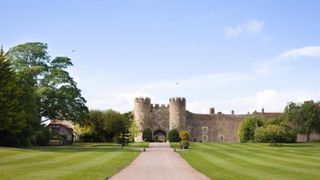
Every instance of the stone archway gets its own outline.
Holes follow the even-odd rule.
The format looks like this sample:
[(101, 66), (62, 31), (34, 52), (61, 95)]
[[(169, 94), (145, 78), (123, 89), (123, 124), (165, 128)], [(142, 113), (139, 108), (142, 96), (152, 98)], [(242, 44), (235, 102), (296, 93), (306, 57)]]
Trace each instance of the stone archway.
[(166, 142), (166, 135), (165, 131), (161, 130), (156, 130), (153, 135), (154, 135), (154, 141), (157, 142)]

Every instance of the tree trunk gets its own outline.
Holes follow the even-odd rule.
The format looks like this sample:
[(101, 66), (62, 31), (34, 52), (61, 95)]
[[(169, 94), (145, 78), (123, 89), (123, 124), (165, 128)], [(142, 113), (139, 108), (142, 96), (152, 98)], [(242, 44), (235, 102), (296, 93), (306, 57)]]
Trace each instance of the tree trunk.
[(310, 140), (310, 133), (308, 131), (307, 136), (307, 142), (311, 141)]

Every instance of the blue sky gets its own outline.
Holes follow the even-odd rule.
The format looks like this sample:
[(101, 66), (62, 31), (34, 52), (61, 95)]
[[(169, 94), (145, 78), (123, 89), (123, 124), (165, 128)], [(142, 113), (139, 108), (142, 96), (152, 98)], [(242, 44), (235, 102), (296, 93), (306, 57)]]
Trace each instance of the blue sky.
[(106, 109), (111, 108), (124, 112), (132, 109), (134, 96), (149, 96), (153, 103), (167, 103), (170, 97), (181, 96), (186, 97), (188, 109), (194, 112), (205, 113), (212, 106), (218, 110), (229, 114), (233, 108), (236, 113), (245, 113), (263, 108), (267, 111), (282, 111), (288, 101), (300, 102), (311, 99), (320, 100), (320, 70), (320, 2), (315, 0), (303, 1), (282, 1), (260, 0), (251, 1), (161, 0), (110, 0), (106, 1), (98, 0), (87, 1), (81, 0), (32, 1), (4, 0), (1, 4), (1, 14), (0, 43), (7, 49), (23, 42), (38, 41), (48, 43), (50, 56), (70, 56), (75, 66), (69, 70), (78, 83), (90, 109)]

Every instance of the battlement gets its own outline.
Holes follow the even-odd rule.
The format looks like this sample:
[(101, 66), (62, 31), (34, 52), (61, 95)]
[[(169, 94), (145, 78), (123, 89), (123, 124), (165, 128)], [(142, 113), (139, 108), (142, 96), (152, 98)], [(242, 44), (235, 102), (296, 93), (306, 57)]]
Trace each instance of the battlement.
[(187, 100), (183, 97), (173, 97), (172, 99), (171, 97), (169, 101), (172, 102), (180, 102), (185, 103), (186, 101)]
[(135, 100), (135, 102), (140, 103), (150, 103), (151, 101), (152, 100), (148, 97), (137, 97)]
[(159, 109), (162, 108), (160, 109), (166, 108), (170, 107), (168, 106), (170, 105), (160, 104), (151, 104), (151, 108), (154, 109)]

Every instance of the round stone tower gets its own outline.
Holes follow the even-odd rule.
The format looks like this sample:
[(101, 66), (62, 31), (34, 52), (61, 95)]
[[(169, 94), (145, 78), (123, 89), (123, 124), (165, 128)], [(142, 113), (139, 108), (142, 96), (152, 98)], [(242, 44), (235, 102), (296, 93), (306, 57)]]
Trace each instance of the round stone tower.
[(142, 132), (146, 127), (150, 117), (151, 107), (151, 102), (150, 98), (146, 97), (147, 98), (138, 97), (140, 98), (136, 98), (134, 104), (134, 118), (138, 132), (139, 132), (138, 136), (134, 139), (138, 142), (142, 141)]
[(175, 98), (170, 98), (169, 111), (169, 120), (170, 130), (173, 129), (178, 129), (179, 131), (184, 129), (186, 118), (186, 99), (184, 98), (177, 97)]

